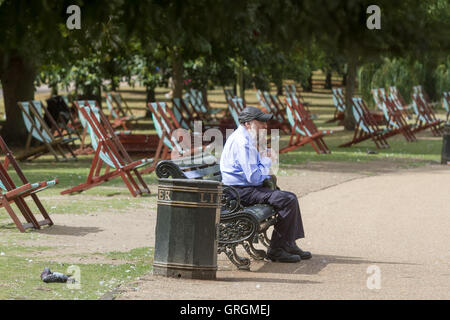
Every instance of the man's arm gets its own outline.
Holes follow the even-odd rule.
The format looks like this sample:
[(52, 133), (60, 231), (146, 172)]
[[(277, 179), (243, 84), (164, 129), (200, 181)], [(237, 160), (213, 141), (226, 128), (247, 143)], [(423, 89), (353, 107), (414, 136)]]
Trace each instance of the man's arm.
[(272, 159), (265, 157), (261, 158), (257, 149), (249, 144), (246, 144), (239, 147), (239, 150), (237, 150), (237, 160), (241, 167), (244, 173), (249, 184), (254, 185), (261, 185), (265, 179), (269, 177), (270, 173), (270, 167), (272, 163)]

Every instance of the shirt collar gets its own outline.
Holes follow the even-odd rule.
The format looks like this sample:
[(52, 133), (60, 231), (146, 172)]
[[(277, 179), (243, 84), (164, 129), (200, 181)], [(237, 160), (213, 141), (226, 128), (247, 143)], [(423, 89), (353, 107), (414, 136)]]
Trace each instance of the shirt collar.
[(241, 124), (238, 128), (238, 130), (240, 130), (248, 142), (253, 145), (256, 145), (256, 141), (254, 141), (254, 140), (251, 136), (246, 128)]

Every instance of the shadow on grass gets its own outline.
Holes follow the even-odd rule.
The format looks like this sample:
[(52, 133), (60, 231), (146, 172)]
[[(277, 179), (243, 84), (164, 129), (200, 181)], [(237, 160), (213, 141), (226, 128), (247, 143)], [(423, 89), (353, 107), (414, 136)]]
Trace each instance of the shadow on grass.
[(55, 225), (39, 230), (34, 231), (38, 233), (50, 235), (58, 235), (79, 236), (84, 236), (88, 234), (100, 232), (104, 230), (97, 227), (76, 227), (68, 226)]

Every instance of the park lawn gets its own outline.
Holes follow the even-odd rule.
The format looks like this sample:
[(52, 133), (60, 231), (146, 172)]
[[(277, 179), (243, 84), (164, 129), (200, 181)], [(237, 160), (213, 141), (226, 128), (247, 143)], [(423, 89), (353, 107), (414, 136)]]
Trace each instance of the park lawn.
[(53, 300), (57, 299), (72, 300), (98, 299), (123, 284), (135, 280), (152, 270), (152, 248), (142, 248), (125, 253), (118, 254), (114, 252), (109, 253), (117, 259), (124, 257), (127, 262), (116, 264), (75, 264), (79, 269), (79, 283), (79, 287), (71, 287), (72, 284), (56, 283), (47, 284), (40, 280), (40, 275), (45, 266), (54, 271), (70, 274), (70, 263), (46, 261), (35, 257), (31, 258), (26, 256), (27, 252), (39, 250), (43, 251), (47, 248), (31, 247), (7, 246), (0, 244), (0, 299), (38, 299)]
[[(41, 256), (36, 257), (35, 253), (55, 249), (52, 247), (34, 246), (24, 246), (19, 243), (46, 236), (30, 230), (23, 234), (18, 231), (3, 208), (0, 212), (0, 299), (97, 299), (121, 285), (130, 282), (152, 270), (153, 248), (138, 248), (125, 252), (118, 251), (89, 254), (85, 255), (100, 255), (116, 263), (95, 263), (77, 264), (81, 271), (81, 289), (71, 289), (65, 284), (44, 284), (39, 277), (44, 267), (50, 267), (53, 271), (66, 272), (71, 263), (62, 261), (56, 262)], [(50, 215), (68, 214), (83, 215), (93, 213), (114, 212), (114, 214), (125, 214), (131, 210), (141, 208), (150, 208), (156, 212), (156, 192), (146, 196), (133, 198), (119, 177), (79, 194), (61, 196), (60, 192), (85, 181), (93, 155), (79, 156), (79, 161), (63, 162), (54, 162), (52, 156), (46, 155), (31, 162), (21, 162), (20, 166), (31, 182), (58, 178), (59, 184), (40, 193), (39, 196)], [(350, 140), (354, 132), (345, 132), (335, 123), (329, 124), (324, 122), (332, 117), (335, 108), (330, 107), (331, 99), (329, 94), (305, 94), (306, 101), (311, 101), (311, 112), (320, 115), (315, 122), (319, 128), (324, 128), (337, 131), (324, 139), (333, 153), (325, 155), (318, 155), (309, 144), (291, 152), (280, 155), (280, 168), (279, 175), (296, 175), (299, 171), (295, 166), (313, 162), (364, 162), (388, 160), (399, 160), (407, 167), (439, 162), (442, 145), (442, 138), (433, 138), (428, 131), (418, 134), (419, 141), (415, 143), (407, 143), (400, 134), (387, 140), (392, 148), (383, 150), (376, 149), (374, 143), (369, 140), (348, 148), (338, 148), (338, 145)], [(136, 90), (124, 90), (123, 95), (133, 109), (145, 113), (144, 95)], [(210, 90), (210, 99), (215, 107), (226, 107), (222, 89)], [(149, 118), (136, 125), (135, 133), (155, 133)], [(157, 177), (152, 173), (144, 176), (145, 182), (155, 191), (157, 184)], [(251, 90), (248, 97), (249, 103), (257, 104), (256, 97)], [(284, 134), (280, 140), (280, 148), (287, 144), (289, 136)], [(161, 89), (157, 91), (158, 97), (162, 97), (167, 90)], [(373, 150), (377, 154), (368, 154)]]

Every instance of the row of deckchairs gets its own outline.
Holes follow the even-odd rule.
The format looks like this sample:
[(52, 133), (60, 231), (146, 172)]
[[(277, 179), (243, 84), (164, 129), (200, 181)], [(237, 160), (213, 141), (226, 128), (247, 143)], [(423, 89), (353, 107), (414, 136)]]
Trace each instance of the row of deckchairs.
[(393, 97), (386, 95), (379, 95), (378, 107), (382, 110), (385, 117), (386, 124), (385, 128), (380, 128), (362, 98), (353, 98), (353, 112), (356, 122), (356, 126), (352, 140), (340, 145), (340, 147), (347, 147), (369, 139), (373, 141), (378, 148), (388, 148), (389, 145), (386, 139), (397, 134), (402, 134), (406, 141), (411, 142), (417, 141), (415, 133), (428, 129), (430, 129), (434, 136), (442, 136), (442, 123), (444, 122), (437, 118), (432, 108), (426, 101), (423, 95), (414, 93), (412, 96), (413, 100), (412, 107), (416, 116), (415, 124), (409, 124), (404, 114), (405, 109), (399, 109)]
[[(290, 94), (285, 100), (286, 105), (283, 104), (281, 100), (277, 95), (269, 93), (265, 91), (258, 90), (256, 94), (259, 102), (265, 112), (274, 114), (274, 121), (277, 122), (277, 127), (280, 128), (290, 135), (289, 144), (280, 150), (280, 153), (288, 152), (310, 143), (317, 153), (331, 153), (323, 139), (324, 136), (331, 133), (331, 131), (318, 130), (312, 119), (310, 113), (305, 107), (299, 99), (297, 99), (298, 95)], [(239, 113), (244, 109), (246, 105), (245, 101), (241, 98), (234, 96), (232, 92), (225, 92), (229, 111), (237, 128), (240, 124), (238, 118)]]
[(415, 123), (411, 126), (413, 132), (421, 131), (429, 128), (434, 136), (440, 136), (442, 133), (441, 124), (444, 122), (437, 118), (433, 109), (433, 105), (424, 91), (423, 91), (422, 86), (417, 86), (413, 87), (412, 100), (411, 104), (408, 106), (398, 90), (395, 86), (390, 86), (388, 94), (383, 88), (373, 89), (372, 92), (375, 102), (378, 108), (385, 112), (385, 101), (389, 101), (394, 104), (398, 112), (402, 113), (407, 120), (416, 117)]

